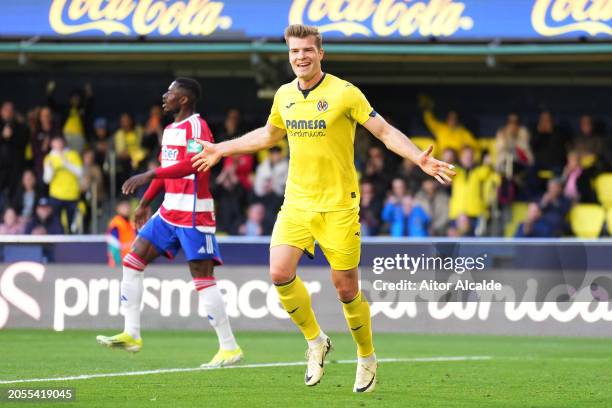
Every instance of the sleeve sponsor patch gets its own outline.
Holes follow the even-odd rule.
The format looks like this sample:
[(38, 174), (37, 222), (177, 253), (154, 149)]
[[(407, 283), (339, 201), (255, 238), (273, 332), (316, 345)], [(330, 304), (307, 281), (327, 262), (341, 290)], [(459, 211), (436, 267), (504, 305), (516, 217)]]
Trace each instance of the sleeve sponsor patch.
[(190, 139), (187, 143), (187, 152), (192, 153), (198, 153), (202, 151), (203, 149), (202, 145), (198, 144), (195, 139)]

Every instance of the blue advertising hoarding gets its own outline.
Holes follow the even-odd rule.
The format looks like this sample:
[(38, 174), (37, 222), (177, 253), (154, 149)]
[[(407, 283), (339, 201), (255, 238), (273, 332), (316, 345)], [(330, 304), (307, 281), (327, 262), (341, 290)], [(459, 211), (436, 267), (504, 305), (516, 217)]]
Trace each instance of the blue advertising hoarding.
[(13, 2), (3, 2), (0, 6), (0, 36), (7, 38), (41, 36), (47, 38), (102, 38), (106, 37), (132, 39), (144, 36), (153, 39), (216, 39), (249, 40), (265, 38), (281, 38), (284, 27), (291, 23), (301, 23), (318, 26), (327, 39), (346, 41), (373, 40), (424, 40), (435, 37), (445, 40), (517, 39), (529, 40), (594, 38), (601, 39), (612, 39), (612, 0), (326, 0), (62, 0), (21, 0)]

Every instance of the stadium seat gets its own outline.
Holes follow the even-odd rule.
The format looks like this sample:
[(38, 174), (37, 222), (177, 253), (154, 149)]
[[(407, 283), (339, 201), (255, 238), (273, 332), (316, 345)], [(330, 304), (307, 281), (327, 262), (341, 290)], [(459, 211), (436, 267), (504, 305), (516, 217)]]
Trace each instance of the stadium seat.
[(511, 209), (511, 220), (505, 225), (504, 232), (504, 237), (513, 237), (520, 223), (521, 223), (527, 218), (528, 202), (513, 202)]
[(609, 207), (607, 211), (606, 221), (608, 234), (611, 236), (612, 236), (612, 207)]
[(606, 209), (612, 208), (612, 173), (604, 173), (595, 178), (594, 185), (598, 200)]
[(575, 235), (580, 238), (597, 238), (601, 233), (605, 217), (605, 211), (600, 205), (594, 204), (579, 204), (574, 206), (570, 212), (569, 216), (571, 228)]

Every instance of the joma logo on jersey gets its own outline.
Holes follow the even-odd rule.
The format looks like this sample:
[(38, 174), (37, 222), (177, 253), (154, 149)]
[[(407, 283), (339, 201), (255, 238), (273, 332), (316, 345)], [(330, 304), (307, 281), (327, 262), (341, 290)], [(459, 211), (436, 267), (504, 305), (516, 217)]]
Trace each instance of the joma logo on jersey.
[(173, 160), (171, 161), (177, 160), (178, 154), (179, 153), (178, 149), (176, 149), (168, 148), (164, 146), (161, 151), (161, 160)]
[(286, 120), (286, 129), (326, 129), (326, 124), (325, 120)]

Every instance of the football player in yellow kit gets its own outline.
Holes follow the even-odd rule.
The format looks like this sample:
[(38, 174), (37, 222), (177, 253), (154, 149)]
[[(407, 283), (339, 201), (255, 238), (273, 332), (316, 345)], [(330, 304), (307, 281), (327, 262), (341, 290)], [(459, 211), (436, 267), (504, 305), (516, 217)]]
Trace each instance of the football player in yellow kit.
[(276, 93), (267, 124), (238, 138), (217, 144), (199, 141), (205, 148), (192, 159), (194, 167), (206, 171), (223, 157), (238, 154), (252, 153), (273, 146), (287, 134), (290, 150), (289, 171), (284, 201), (273, 230), (270, 247), (270, 276), (278, 292), (280, 301), (308, 342), (308, 362), (305, 377), (306, 386), (317, 385), (322, 377), (326, 354), (332, 349), (331, 341), (318, 325), (306, 287), (296, 273), (298, 262), (304, 253), (312, 255), (317, 241), (330, 265), (332, 277), (350, 330), (357, 347), (358, 363), (353, 392), (371, 392), (375, 388), (377, 363), (373, 345), (369, 304), (359, 289), (358, 265), (360, 260), (359, 187), (354, 161), (354, 143), (356, 123), (363, 126), (395, 153), (416, 163), (427, 173), (443, 184), (450, 183), (454, 173), (450, 164), (437, 160), (431, 156), (432, 147), (423, 152), (412, 143), (409, 138), (385, 121), (371, 106), (361, 91), (351, 83), (322, 71), (321, 64), (324, 54), (321, 35), (315, 27), (297, 24), (286, 27), (285, 37), (289, 50), (289, 60), (297, 79), (280, 87)]

